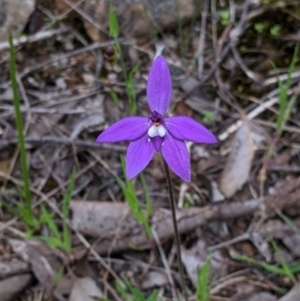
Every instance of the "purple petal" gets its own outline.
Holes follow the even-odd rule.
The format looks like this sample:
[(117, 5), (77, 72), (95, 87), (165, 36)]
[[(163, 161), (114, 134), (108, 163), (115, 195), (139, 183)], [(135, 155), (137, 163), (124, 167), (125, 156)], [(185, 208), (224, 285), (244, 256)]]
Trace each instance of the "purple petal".
[(115, 123), (108, 128), (104, 131), (97, 137), (96, 141), (100, 143), (107, 143), (125, 141), (130, 141), (138, 139), (146, 133), (148, 129), (148, 118), (143, 117), (139, 117), (133, 116), (135, 117), (127, 117)]
[(155, 150), (152, 143), (148, 140), (148, 135), (143, 135), (140, 139), (133, 141), (130, 143), (127, 151), (126, 160), (126, 174), (128, 179), (132, 178), (142, 171), (149, 163), (153, 156), (155, 152)]
[(189, 154), (185, 142), (176, 139), (171, 135), (167, 133), (164, 140), (161, 150), (163, 156), (165, 160), (173, 172), (179, 176), (179, 177), (188, 182), (191, 180), (191, 172)]
[(148, 103), (150, 108), (152, 112), (155, 111), (163, 115), (167, 110), (171, 98), (172, 88), (172, 84), (170, 72), (167, 63), (163, 57), (164, 56), (158, 56), (154, 61), (151, 67), (149, 74), (147, 86), (147, 93)]
[(157, 136), (152, 138), (151, 139), (151, 140), (156, 151), (160, 151), (162, 144), (164, 140), (164, 138)]
[(217, 143), (216, 137), (207, 129), (202, 125), (193, 119), (189, 117), (183, 116), (177, 116), (175, 117), (165, 118), (165, 124), (167, 129), (176, 139), (196, 142), (199, 143), (210, 144)]

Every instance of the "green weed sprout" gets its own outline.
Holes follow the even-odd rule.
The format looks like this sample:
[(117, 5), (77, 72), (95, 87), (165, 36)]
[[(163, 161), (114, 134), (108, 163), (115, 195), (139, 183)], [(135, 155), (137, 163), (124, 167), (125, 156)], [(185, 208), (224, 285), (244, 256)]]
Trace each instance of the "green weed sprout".
[(41, 206), (42, 213), (40, 219), (40, 223), (47, 225), (52, 235), (53, 236), (43, 236), (39, 238), (44, 241), (50, 246), (56, 248), (56, 247), (60, 248), (66, 252), (71, 254), (71, 237), (70, 232), (67, 221), (69, 216), (69, 204), (71, 200), (75, 184), (75, 171), (73, 171), (71, 177), (70, 182), (68, 186), (62, 202), (62, 214), (63, 216), (62, 233), (61, 235), (57, 226), (54, 221), (54, 215), (50, 213), (46, 210), (44, 206)]
[(196, 297), (196, 301), (209, 301), (210, 299), (210, 289), (209, 285), (210, 265), (210, 258), (208, 257), (205, 262), (202, 268), (201, 269), (197, 269), (197, 280)]
[[(152, 214), (152, 207), (151, 202), (143, 176), (141, 176), (142, 185), (145, 192), (146, 204), (146, 211), (143, 210), (139, 200), (136, 194), (135, 188), (132, 181), (127, 179), (125, 175), (125, 183), (118, 177), (116, 179), (125, 197), (128, 206), (133, 216), (137, 221), (143, 225), (145, 231), (148, 238), (150, 238), (152, 233), (151, 228), (149, 224), (149, 219)], [(125, 161), (123, 157), (121, 157), (121, 162), (124, 176), (125, 174)]]
[(125, 288), (117, 281), (116, 283), (116, 287), (117, 291), (121, 294), (126, 301), (157, 301), (158, 291), (154, 290), (148, 298), (144, 297), (141, 291), (137, 288), (133, 286), (127, 278), (123, 277), (123, 280), (130, 292), (130, 294), (128, 293), (127, 292)]

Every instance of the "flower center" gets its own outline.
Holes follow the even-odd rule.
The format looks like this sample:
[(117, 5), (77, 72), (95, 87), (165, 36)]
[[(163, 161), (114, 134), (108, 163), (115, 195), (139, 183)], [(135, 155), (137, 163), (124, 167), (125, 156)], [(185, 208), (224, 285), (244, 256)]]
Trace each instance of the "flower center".
[(161, 115), (162, 114), (157, 113), (159, 112), (153, 111), (150, 116), (149, 118), (153, 123), (153, 124), (157, 126), (161, 124), (162, 123), (162, 119), (163, 119)]
[(164, 137), (166, 133), (166, 130), (163, 124), (162, 125), (163, 118), (160, 114), (155, 111), (153, 111), (150, 116), (149, 119), (153, 123), (151, 127), (150, 127), (148, 131), (148, 135), (151, 139), (152, 138), (157, 136)]

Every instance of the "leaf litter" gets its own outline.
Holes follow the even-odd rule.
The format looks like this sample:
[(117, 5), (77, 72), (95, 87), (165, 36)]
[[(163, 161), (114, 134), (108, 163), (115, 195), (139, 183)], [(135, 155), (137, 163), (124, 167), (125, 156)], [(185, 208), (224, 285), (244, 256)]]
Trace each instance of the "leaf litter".
[[(299, 263), (299, 191), (299, 105), (296, 101), (280, 138), (276, 139), (275, 129), (280, 95), (276, 79), (288, 79), (287, 72), (294, 49), (299, 21), (297, 17), (298, 4), (287, 1), (283, 4), (247, 1), (226, 7), (212, 1), (211, 7), (199, 5), (199, 13), (206, 14), (206, 22), (202, 23), (200, 15), (188, 15), (180, 32), (169, 24), (177, 24), (176, 9), (168, 9), (168, 26), (162, 25), (161, 42), (168, 46), (164, 53), (169, 64), (174, 82), (173, 96), (169, 114), (174, 115), (188, 115), (202, 122), (220, 138), (220, 144), (211, 147), (190, 145), (190, 153), (192, 160), (192, 182), (181, 189), (181, 183), (174, 177), (174, 184), (182, 209), (178, 210), (178, 220), (186, 268), (186, 277), (192, 298), (197, 282), (195, 268), (203, 266), (210, 249), (212, 258), (210, 285), (213, 300), (299, 300), (298, 284), (282, 275), (270, 272), (281, 268), (283, 258), (296, 276)], [(121, 65), (107, 56), (107, 47), (113, 45), (112, 41), (102, 40), (104, 27), (98, 21), (90, 22), (103, 7), (91, 10), (89, 0), (73, 8), (67, 19), (55, 17), (71, 8), (66, 1), (49, 2), (40, 0), (25, 29), (27, 36), (16, 38), (21, 106), (25, 127), (26, 145), (36, 217), (42, 214), (38, 202), (43, 202), (47, 210), (58, 209), (52, 217), (59, 230), (63, 228), (59, 212), (72, 169), (76, 166), (76, 185), (72, 194), (71, 213), (68, 220), (71, 232), (72, 254), (65, 254), (36, 240), (23, 240), (27, 229), (5, 209), (1, 207), (1, 228), (0, 255), (6, 269), (0, 282), (1, 297), (10, 300), (31, 300), (36, 293), (41, 293), (43, 300), (50, 300), (52, 294), (59, 300), (87, 300), (102, 297), (120, 301), (122, 297), (116, 288), (115, 281), (125, 276), (148, 297), (156, 287), (162, 296), (170, 298), (179, 291), (176, 281), (177, 272), (172, 245), (173, 233), (167, 202), (167, 193), (160, 160), (156, 155), (144, 175), (154, 210), (148, 222), (156, 232), (176, 286), (171, 288), (162, 258), (157, 250), (157, 241), (146, 237), (143, 227), (131, 216), (115, 176), (123, 178), (119, 156), (125, 154), (126, 146), (96, 145), (94, 141), (97, 134), (129, 112)], [(20, 199), (21, 178), (11, 92), (8, 80), (7, 42), (3, 41), (0, 45), (0, 158), (1, 199), (14, 206)], [(139, 115), (148, 116), (145, 93), (146, 78), (154, 55), (154, 33), (138, 35), (138, 29), (131, 24), (142, 24), (145, 32), (145, 20), (141, 23), (137, 21), (143, 14), (116, 4), (117, 16), (122, 16), (120, 29), (126, 37), (137, 37), (138, 44), (147, 41), (142, 47), (132, 40), (120, 39), (127, 68), (131, 70), (137, 62), (143, 62), (133, 77), (137, 92), (137, 107)], [(297, 94), (298, 68), (297, 62), (287, 94), (292, 97)], [(144, 187), (138, 178), (134, 183), (137, 195), (145, 209)], [(204, 62), (202, 71), (197, 75), (197, 66), (184, 61), (192, 58)], [(231, 254), (241, 254), (256, 260), (248, 263), (234, 259)], [(266, 161), (267, 144), (274, 144), (273, 156)], [(90, 268), (81, 268), (80, 260), (85, 256)], [(5, 297), (1, 285), (14, 287)], [(280, 259), (272, 247), (271, 238), (277, 243)], [(49, 229), (44, 225), (38, 234), (49, 235)], [(154, 19), (160, 21), (165, 19), (158, 9)], [(266, 171), (264, 182), (259, 176), (262, 166)], [(268, 271), (254, 262), (269, 263)], [(185, 48), (185, 59), (179, 56), (179, 47)], [(189, 9), (192, 1), (179, 1)], [(257, 132), (256, 128), (263, 128), (268, 137)], [(14, 257), (24, 264), (13, 266)], [(225, 19), (224, 8), (231, 19)], [(45, 29), (51, 22), (54, 29)], [(200, 37), (204, 44), (198, 49)]]
[(235, 134), (230, 147), (229, 155), (221, 176), (220, 183), (220, 188), (226, 197), (229, 198), (235, 194), (237, 190), (241, 189), (248, 179), (250, 172), (251, 167), (255, 152), (255, 144), (252, 135), (251, 125), (248, 121), (244, 121), (240, 127)]

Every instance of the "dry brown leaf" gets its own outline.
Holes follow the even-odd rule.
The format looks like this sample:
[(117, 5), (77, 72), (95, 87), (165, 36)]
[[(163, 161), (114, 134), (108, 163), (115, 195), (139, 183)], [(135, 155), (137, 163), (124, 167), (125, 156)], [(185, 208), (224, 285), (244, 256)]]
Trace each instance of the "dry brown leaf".
[(284, 236), (283, 241), (284, 245), (289, 249), (292, 254), (298, 257), (300, 256), (300, 251), (298, 247), (295, 248), (295, 246), (299, 246), (300, 244), (300, 235), (298, 233), (294, 233), (288, 236)]
[(224, 196), (221, 192), (219, 188), (219, 186), (217, 182), (213, 181), (211, 181), (211, 189), (212, 193), (211, 194), (212, 202), (219, 202), (224, 201), (225, 197)]
[(276, 296), (271, 294), (267, 292), (260, 292), (258, 293), (254, 293), (250, 296), (243, 300), (246, 301), (275, 301), (277, 300)]
[(14, 301), (22, 291), (26, 289), (32, 281), (33, 277), (31, 273), (25, 273), (27, 274), (23, 274), (7, 278), (0, 281), (0, 287), (1, 301)]
[(253, 231), (250, 236), (251, 241), (263, 256), (267, 262), (270, 262), (272, 258), (272, 254), (270, 246), (266, 237), (265, 232), (261, 233), (258, 231)]
[[(177, 13), (176, 6), (173, 0), (167, 0), (163, 1), (157, 0), (146, 0), (142, 2), (138, 1), (119, 1), (113, 2), (113, 9), (119, 21), (119, 26), (125, 36), (136, 38), (139, 44), (147, 41), (150, 37), (151, 30), (157, 26), (162, 29), (170, 29), (176, 26), (178, 18)], [(100, 41), (106, 38), (106, 35), (102, 33), (105, 32), (108, 22), (108, 12), (109, 0), (96, 0), (92, 1), (83, 1), (83, 9), (95, 22), (88, 21), (85, 17), (83, 21), (86, 30), (90, 38), (95, 41)], [(178, 2), (180, 18), (185, 22), (191, 19), (193, 15), (199, 13), (202, 5), (195, 6), (193, 0), (182, 0)]]
[(168, 282), (167, 274), (156, 271), (149, 271), (146, 276), (141, 285), (142, 289), (152, 289), (155, 287), (161, 287), (167, 284)]
[(82, 233), (96, 237), (111, 237), (115, 235), (121, 236), (123, 237), (135, 233), (138, 228), (140, 232), (141, 230), (138, 223), (134, 220), (127, 205), (123, 203), (101, 202), (74, 201), (69, 204), (72, 211), (72, 224), (74, 228)]
[(85, 278), (77, 278), (74, 283), (71, 293), (68, 300), (71, 301), (95, 301), (96, 298), (102, 298), (103, 294), (92, 278), (88, 277), (83, 277)]
[(299, 301), (300, 299), (300, 285), (298, 282), (289, 293), (288, 293), (284, 296), (277, 301)]
[(30, 265), (27, 263), (23, 261), (16, 258), (12, 258), (11, 260), (7, 261), (2, 260), (0, 263), (0, 279), (1, 279), (13, 276), (20, 274), (24, 274), (25, 273), (30, 272)]
[(35, 276), (45, 289), (51, 290), (53, 281), (62, 264), (59, 260), (54, 250), (44, 243), (40, 241), (36, 240), (23, 241), (15, 239), (10, 239), (9, 243), (12, 247), (15, 253), (22, 257), (24, 261), (31, 263), (32, 270)]
[[(5, 160), (1, 160), (0, 163), (0, 171), (6, 174), (8, 173), (11, 161), (11, 158)], [(0, 176), (0, 182), (5, 181), (5, 178), (4, 178)]]
[[(189, 249), (182, 248), (182, 259), (183, 263), (191, 281), (196, 288), (197, 286), (197, 269), (202, 267), (207, 259), (208, 255), (207, 248), (207, 244), (204, 236), (201, 236), (198, 241), (196, 245)], [(215, 280), (223, 276), (227, 275), (227, 266), (223, 264), (224, 258), (220, 250), (215, 250), (217, 251), (212, 252), (210, 262), (211, 265), (210, 270), (211, 279), (212, 277)]]
[(20, 9), (20, 0), (12, 0), (8, 1), (4, 0), (0, 0), (1, 13), (0, 16), (0, 41), (7, 41), (10, 30), (14, 36), (18, 36), (23, 30), (30, 16), (34, 10), (36, 2), (35, 0), (30, 0), (22, 1), (22, 9)]
[(103, 107), (104, 97), (101, 93), (97, 95), (92, 97), (86, 98), (84, 104), (79, 104), (75, 107), (78, 109), (86, 110), (86, 112), (76, 116), (76, 118), (70, 118), (68, 124), (72, 131), (71, 136), (70, 134), (71, 139), (76, 139), (81, 133), (84, 130), (94, 129), (94, 127), (98, 126), (104, 122), (105, 120), (103, 113)]
[(242, 125), (236, 133), (232, 141), (231, 148), (231, 152), (228, 158), (224, 169), (221, 176), (220, 187), (225, 196), (229, 198), (233, 196), (237, 190), (238, 190), (244, 185), (248, 178), (255, 150), (250, 124), (244, 121)]

